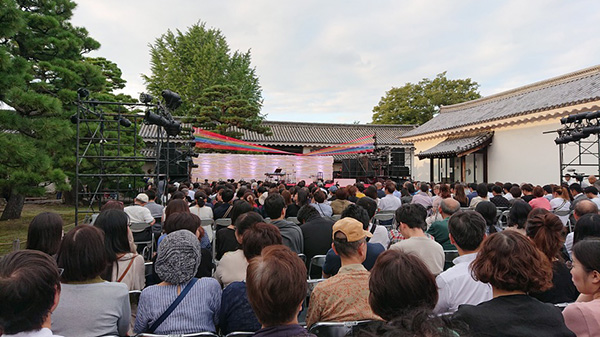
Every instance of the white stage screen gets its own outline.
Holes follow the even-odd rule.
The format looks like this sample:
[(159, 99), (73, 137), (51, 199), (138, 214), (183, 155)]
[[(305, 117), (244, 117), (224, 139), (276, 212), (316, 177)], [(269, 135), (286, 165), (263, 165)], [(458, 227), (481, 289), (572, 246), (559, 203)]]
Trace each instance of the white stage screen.
[(265, 181), (265, 173), (272, 173), (278, 168), (282, 168), (282, 172), (289, 174), (283, 177), (288, 182), (298, 182), (302, 180), (309, 182), (316, 181), (319, 172), (322, 172), (324, 180), (332, 179), (333, 173), (333, 156), (305, 156), (283, 155), (260, 155), (238, 154), (199, 154), (199, 158), (194, 158), (194, 162), (199, 168), (192, 168), (192, 182), (206, 180), (212, 181), (232, 179), (238, 180), (242, 179), (248, 181), (252, 179)]

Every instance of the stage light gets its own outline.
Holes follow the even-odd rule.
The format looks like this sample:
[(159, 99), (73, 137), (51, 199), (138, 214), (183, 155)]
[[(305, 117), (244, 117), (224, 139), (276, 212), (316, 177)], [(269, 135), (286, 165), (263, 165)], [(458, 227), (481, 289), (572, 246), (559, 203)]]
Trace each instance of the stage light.
[(588, 134), (588, 135), (593, 134), (595, 134), (600, 133), (600, 126), (590, 125), (591, 126), (587, 126), (582, 129), (582, 132)]
[(78, 114), (76, 113), (69, 117), (70, 121), (74, 124), (77, 124), (78, 120)]
[(141, 92), (143, 93), (140, 93), (139, 100), (140, 102), (145, 104), (149, 103), (153, 100), (153, 96), (149, 94), (145, 93)]
[(575, 132), (571, 133), (571, 138), (572, 136), (573, 141), (577, 141), (581, 139), (589, 137), (590, 134), (588, 134), (584, 132), (578, 131), (579, 132)]
[(600, 111), (595, 111), (593, 112), (589, 112), (586, 117), (587, 120), (590, 120), (600, 118)]
[(178, 135), (181, 131), (181, 126), (179, 122), (177, 121), (172, 121), (167, 123), (169, 124), (165, 126), (163, 126), (167, 134), (174, 137)]
[(156, 125), (165, 129), (166, 133), (170, 136), (177, 136), (181, 131), (181, 126), (179, 122), (174, 120), (171, 121), (164, 117), (153, 113), (149, 110), (146, 111), (145, 119), (148, 124)]
[(149, 110), (146, 111), (145, 119), (148, 124), (163, 126), (167, 125), (169, 122), (167, 119), (162, 116), (153, 113)]
[(126, 118), (122, 116), (115, 116), (114, 119), (116, 121), (118, 121), (121, 126), (126, 127), (130, 127), (132, 124), (132, 122)]
[(78, 98), (81, 100), (85, 99), (90, 96), (88, 95), (90, 94), (88, 90), (84, 88), (79, 88), (77, 91)]
[(165, 101), (166, 105), (169, 110), (174, 110), (178, 108), (182, 103), (182, 100), (179, 94), (176, 93), (169, 90), (163, 90), (161, 94), (163, 98)]

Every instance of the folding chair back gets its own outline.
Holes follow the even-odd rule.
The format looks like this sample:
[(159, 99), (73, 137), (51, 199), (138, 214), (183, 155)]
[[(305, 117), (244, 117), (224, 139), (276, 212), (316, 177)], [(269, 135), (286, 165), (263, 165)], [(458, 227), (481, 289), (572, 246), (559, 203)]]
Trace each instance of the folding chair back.
[(287, 217), (286, 220), (293, 223), (297, 225), (300, 225), (300, 221), (296, 218), (298, 217)]
[(354, 332), (357, 332), (360, 327), (370, 322), (372, 322), (368, 320), (363, 321), (337, 322), (320, 322), (316, 323), (309, 329), (309, 333), (315, 334), (318, 337), (343, 337), (349, 335), (354, 335)]
[(311, 259), (308, 272), (308, 278), (311, 279), (311, 273), (313, 265), (317, 267), (322, 268), (325, 262), (326, 256), (327, 255), (316, 255), (311, 258)]

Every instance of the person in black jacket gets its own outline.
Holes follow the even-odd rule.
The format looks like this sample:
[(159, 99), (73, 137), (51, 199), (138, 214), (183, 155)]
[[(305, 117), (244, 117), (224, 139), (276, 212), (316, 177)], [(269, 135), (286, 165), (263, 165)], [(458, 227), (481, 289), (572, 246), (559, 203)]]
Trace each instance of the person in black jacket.
[[(332, 243), (332, 229), (334, 222), (332, 219), (321, 216), (317, 209), (310, 205), (306, 205), (301, 207), (298, 213), (298, 219), (302, 225), (300, 227), (302, 231), (304, 242), (304, 253), (306, 256), (306, 266), (309, 267), (311, 259), (316, 255), (325, 255), (331, 247)], [(320, 267), (313, 267), (311, 270), (311, 277), (316, 279), (321, 278), (322, 271)]]
[(461, 305), (452, 319), (469, 324), (471, 336), (576, 336), (566, 326), (560, 310), (551, 304), (543, 303), (527, 294), (531, 291), (539, 292), (552, 288), (552, 266), (548, 258), (525, 236), (515, 231), (508, 230), (492, 234), (485, 240), (477, 257), (471, 264), (474, 278), (479, 281), (491, 284), (493, 293), (494, 299), (475, 305)]

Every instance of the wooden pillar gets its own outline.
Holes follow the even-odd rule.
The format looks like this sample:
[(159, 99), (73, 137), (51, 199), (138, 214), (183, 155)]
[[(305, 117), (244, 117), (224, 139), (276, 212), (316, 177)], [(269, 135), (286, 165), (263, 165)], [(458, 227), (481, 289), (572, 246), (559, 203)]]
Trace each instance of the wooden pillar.
[(461, 178), (460, 180), (463, 184), (466, 180), (466, 156), (462, 156), (461, 158), (460, 156), (461, 170)]
[(485, 147), (483, 151), (483, 182), (488, 183), (489, 183), (488, 178), (488, 147)]
[(434, 158), (430, 158), (430, 179), (429, 181), (431, 182), (435, 180), (433, 180), (434, 176)]

